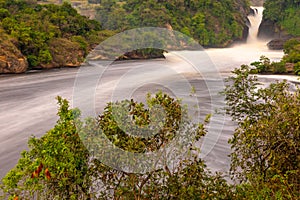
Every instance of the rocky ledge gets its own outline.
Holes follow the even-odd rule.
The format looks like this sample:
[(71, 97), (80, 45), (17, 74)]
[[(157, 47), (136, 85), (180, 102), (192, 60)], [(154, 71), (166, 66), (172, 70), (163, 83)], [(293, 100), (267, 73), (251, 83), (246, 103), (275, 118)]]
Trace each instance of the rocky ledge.
[(289, 39), (274, 39), (270, 41), (270, 43), (269, 41), (267, 45), (270, 50), (282, 50), (284, 45), (284, 43)]

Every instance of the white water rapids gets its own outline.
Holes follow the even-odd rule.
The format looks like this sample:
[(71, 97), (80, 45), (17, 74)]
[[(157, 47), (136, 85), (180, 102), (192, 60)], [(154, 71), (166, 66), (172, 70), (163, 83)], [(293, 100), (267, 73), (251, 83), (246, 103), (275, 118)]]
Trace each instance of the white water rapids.
[[(73, 92), (75, 79), (78, 69), (65, 68), (17, 75), (0, 75), (0, 82), (0, 178), (4, 176), (10, 168), (15, 165), (19, 157), (21, 151), (27, 148), (27, 140), (30, 135), (42, 136), (48, 130), (53, 127), (57, 119), (56, 115), (57, 107), (55, 97), (59, 95), (72, 101)], [(121, 62), (112, 66), (104, 75), (97, 90), (96, 102), (100, 102), (96, 106), (99, 113), (107, 101), (111, 100), (109, 95), (115, 91), (115, 86), (124, 75), (137, 67), (142, 65), (149, 66), (167, 65), (178, 73), (183, 75), (192, 82), (196, 89), (196, 94), (200, 101), (199, 107), (205, 112), (210, 112), (209, 104), (211, 96), (217, 96), (217, 90), (212, 89), (212, 93), (208, 95), (203, 80), (193, 76), (193, 71), (190, 69), (189, 64), (180, 59), (174, 53), (166, 54), (167, 59), (163, 60), (131, 61), (125, 62)], [(220, 73), (223, 78), (229, 75), (230, 71), (242, 64), (248, 64), (258, 59), (262, 54), (274, 60), (279, 60), (283, 55), (282, 51), (271, 51), (267, 49), (266, 41), (261, 41), (256, 38), (258, 27), (262, 17), (263, 7), (257, 7), (258, 15), (248, 17), (252, 25), (249, 32), (249, 37), (247, 43), (243, 44), (237, 44), (230, 48), (216, 49), (207, 49), (206, 52)], [(234, 125), (227, 117), (225, 121), (221, 118), (215, 118), (206, 139), (206, 146), (213, 145), (211, 150), (206, 153), (205, 159), (212, 170), (217, 171), (228, 172), (230, 161), (227, 155), (230, 153), (230, 148), (227, 142), (232, 135)], [(138, 99), (143, 97), (149, 90), (153, 92), (162, 87), (155, 88), (155, 84), (150, 84), (138, 85), (139, 80), (146, 79), (153, 83), (159, 80), (172, 80), (167, 74), (157, 69), (151, 71), (151, 77), (144, 73), (129, 73), (127, 77), (127, 83), (118, 85), (118, 91), (126, 91), (128, 86), (136, 88), (133, 95)], [(272, 76), (264, 77), (266, 82), (278, 77)], [(172, 85), (180, 89), (180, 83), (173, 82)], [(218, 98), (215, 102), (221, 104), (222, 98)], [(208, 80), (212, 85), (214, 85), (214, 80)], [(190, 91), (185, 91), (187, 98)], [(118, 95), (131, 95), (121, 93)]]

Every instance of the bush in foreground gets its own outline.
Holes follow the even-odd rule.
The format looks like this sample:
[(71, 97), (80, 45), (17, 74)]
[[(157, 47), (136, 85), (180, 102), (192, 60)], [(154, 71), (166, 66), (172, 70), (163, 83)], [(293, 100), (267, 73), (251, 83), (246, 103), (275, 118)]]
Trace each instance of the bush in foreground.
[[(136, 152), (143, 152), (158, 149), (164, 145), (178, 133), (179, 129), (178, 124), (182, 122), (189, 136), (195, 136), (197, 142), (206, 132), (203, 124), (193, 124), (181, 116), (186, 114), (184, 108), (180, 106), (180, 102), (162, 93), (158, 93), (154, 97), (148, 96), (148, 109), (141, 103), (127, 100), (115, 103), (109, 103), (104, 112), (98, 119), (88, 119), (84, 123), (79, 120), (80, 111), (69, 109), (68, 101), (58, 97), (59, 108), (58, 113), (59, 119), (55, 127), (40, 138), (32, 137), (29, 141), (29, 150), (22, 152), (19, 162), (3, 179), (2, 190), (9, 198), (31, 199), (35, 198), (44, 199), (179, 199), (189, 198), (194, 199), (230, 199), (231, 193), (230, 187), (220, 175), (213, 175), (206, 168), (205, 164), (198, 156), (198, 150), (194, 144), (188, 144), (190, 157), (178, 159), (178, 165), (171, 167), (167, 165), (159, 169), (142, 174), (125, 172), (106, 165), (88, 152), (81, 139), (79, 134), (93, 136), (92, 140), (96, 139), (100, 127), (113, 144), (127, 151)], [(114, 119), (112, 109), (113, 105), (118, 106), (122, 105), (130, 111), (123, 116), (133, 119), (132, 123), (138, 126), (148, 125), (151, 115), (151, 109), (155, 104), (163, 107), (166, 113), (165, 124), (157, 134), (148, 139), (141, 139), (127, 135), (120, 128)], [(92, 138), (87, 136), (87, 140)]]
[(300, 181), (298, 176), (300, 172), (300, 153), (299, 149), (300, 139), (300, 89), (298, 88), (296, 92), (290, 92), (289, 85), (285, 82), (272, 83), (268, 87), (264, 88), (260, 87), (256, 77), (250, 75), (250, 68), (243, 65), (241, 69), (236, 69), (233, 76), (228, 79), (232, 84), (228, 85), (224, 92), (226, 96), (227, 106), (227, 113), (231, 115), (238, 124), (238, 128), (235, 130), (233, 138), (229, 140), (232, 149), (231, 158), (231, 173), (234, 179), (244, 184), (237, 187), (240, 195), (244, 193), (245, 198), (260, 199), (297, 199), (299, 196)]

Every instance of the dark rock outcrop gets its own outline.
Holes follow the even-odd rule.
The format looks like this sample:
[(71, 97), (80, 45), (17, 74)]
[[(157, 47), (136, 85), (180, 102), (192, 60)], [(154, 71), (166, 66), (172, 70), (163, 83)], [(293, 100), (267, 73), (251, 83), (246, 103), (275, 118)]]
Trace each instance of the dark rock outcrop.
[(284, 36), (286, 37), (271, 40), (267, 45), (269, 49), (274, 50), (282, 50), (284, 46), (285, 42), (292, 38), (291, 36)]
[(283, 49), (283, 44), (284, 46), (285, 40), (283, 39), (274, 39), (270, 41), (267, 45), (269, 49), (274, 50), (279, 50)]
[(263, 6), (264, 2), (264, 0), (250, 0), (251, 7), (252, 6)]
[(270, 38), (274, 38), (280, 35), (277, 30), (278, 30), (276, 26), (275, 22), (272, 21), (267, 19), (263, 19), (259, 27), (258, 38), (263, 39)]
[(83, 51), (78, 43), (76, 43), (64, 38), (53, 38), (49, 43), (50, 50), (52, 57), (53, 58), (51, 62), (46, 64), (42, 64), (36, 68), (43, 69), (45, 69), (63, 67), (78, 67), (81, 65), (85, 58), (85, 54), (84, 49)]
[(285, 66), (286, 72), (291, 73), (293, 73), (294, 72), (294, 68), (295, 64), (293, 63), (286, 63)]
[(249, 15), (253, 15), (253, 16), (257, 14), (258, 13), (258, 9), (256, 8), (250, 8)]
[(133, 51), (125, 53), (125, 54), (117, 59), (118, 60), (130, 60), (135, 59), (133, 60), (138, 59), (150, 59), (161, 58), (165, 58), (164, 54), (163, 56), (163, 51), (159, 50), (153, 50), (152, 53), (143, 54), (143, 52), (141, 51)]
[(26, 71), (28, 67), (28, 63), (27, 60), (18, 49), (9, 39), (9, 37), (2, 32), (0, 31), (0, 74), (3, 73), (22, 73)]

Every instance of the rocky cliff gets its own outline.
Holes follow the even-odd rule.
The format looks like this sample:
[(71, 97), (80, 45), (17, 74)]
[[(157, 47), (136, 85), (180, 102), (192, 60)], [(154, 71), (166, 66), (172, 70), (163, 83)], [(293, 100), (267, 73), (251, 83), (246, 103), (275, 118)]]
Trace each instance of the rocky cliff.
[(264, 0), (250, 0), (251, 7), (252, 6), (263, 6), (264, 2)]
[(300, 20), (300, 1), (293, 1), (271, 0), (264, 0), (264, 7), (265, 7), (263, 19), (259, 29), (258, 37), (266, 39), (277, 39), (268, 44), (268, 46), (273, 49), (282, 48), (284, 42), (293, 37), (300, 37), (300, 28), (299, 24)]
[(14, 44), (10, 40), (9, 36), (4, 33), (0, 28), (0, 73), (22, 73), (26, 71), (28, 67), (28, 64), (27, 60)]

